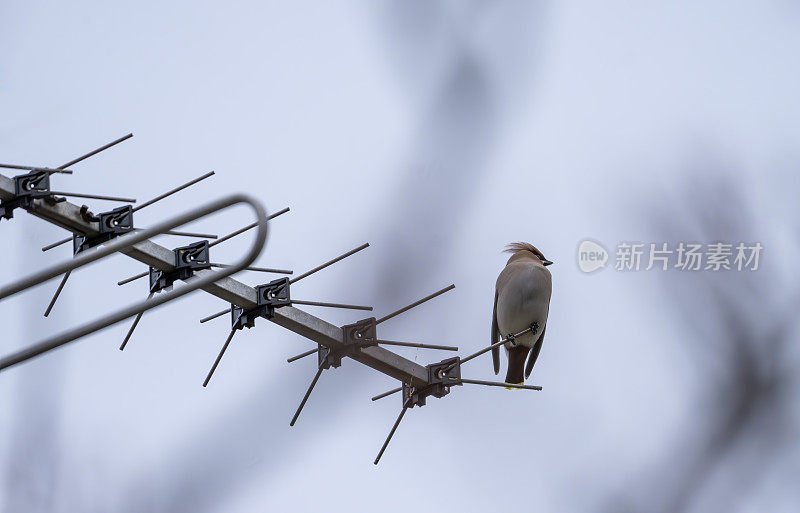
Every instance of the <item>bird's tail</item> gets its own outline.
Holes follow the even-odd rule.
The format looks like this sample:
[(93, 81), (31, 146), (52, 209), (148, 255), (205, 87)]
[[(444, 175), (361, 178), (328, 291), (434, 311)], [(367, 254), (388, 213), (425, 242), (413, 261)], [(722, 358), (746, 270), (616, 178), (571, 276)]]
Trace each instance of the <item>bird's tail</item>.
[(524, 346), (518, 346), (508, 349), (508, 357), (509, 361), (507, 374), (505, 379), (505, 383), (516, 384), (524, 383), (525, 360), (531, 348)]

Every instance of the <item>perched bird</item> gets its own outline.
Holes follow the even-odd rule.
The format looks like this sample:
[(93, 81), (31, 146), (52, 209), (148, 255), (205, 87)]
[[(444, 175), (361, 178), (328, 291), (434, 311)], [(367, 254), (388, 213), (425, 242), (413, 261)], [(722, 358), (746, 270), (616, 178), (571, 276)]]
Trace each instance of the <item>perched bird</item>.
[[(539, 250), (529, 243), (510, 243), (505, 251), (512, 254), (497, 280), (491, 334), (492, 345), (509, 336), (510, 340), (504, 344), (508, 358), (508, 367), (505, 383), (520, 384), (529, 376), (538, 357), (544, 337), (552, 288), (551, 274), (546, 267), (552, 264)], [(494, 372), (498, 375), (500, 368), (500, 360), (499, 347), (492, 349)], [(528, 332), (515, 338), (512, 336), (530, 328)]]

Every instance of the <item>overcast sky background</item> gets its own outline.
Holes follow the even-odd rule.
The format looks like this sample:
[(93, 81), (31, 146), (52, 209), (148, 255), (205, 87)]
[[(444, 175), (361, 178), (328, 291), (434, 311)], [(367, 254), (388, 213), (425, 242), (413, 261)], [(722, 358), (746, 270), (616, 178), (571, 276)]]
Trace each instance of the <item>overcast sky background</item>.
[[(712, 232), (702, 241), (761, 242), (765, 248), (758, 277), (730, 273), (727, 282), (771, 284), (753, 303), (778, 306), (798, 288), (789, 271), (797, 249), (796, 202), (800, 107), (800, 10), (791, 2), (428, 2), (140, 2), (136, 3), (7, 1), (0, 4), (0, 161), (53, 167), (131, 131), (135, 138), (74, 167), (75, 175), (52, 178), (60, 190), (149, 198), (212, 169), (217, 176), (136, 215), (141, 227), (226, 193), (248, 191), (274, 211), (290, 205), (292, 212), (271, 222), (269, 240), (257, 264), (304, 271), (368, 240), (372, 247), (293, 287), (296, 298), (373, 305), (378, 316), (454, 282), (457, 289), (381, 326), (385, 338), (458, 345), (464, 355), (488, 344), (494, 282), (507, 257), (500, 252), (509, 241), (532, 241), (552, 261), (554, 290), (545, 344), (530, 382), (544, 386), (542, 393), (465, 386), (408, 413), (378, 467), (371, 463), (401, 407), (397, 396), (373, 403), (368, 399), (397, 383), (351, 360), (324, 374), (294, 429), (287, 424), (316, 368), (310, 358), (288, 366), (284, 359), (309, 348), (311, 343), (266, 321), (236, 336), (207, 390), (200, 386), (228, 331), (226, 318), (200, 326), (197, 320), (226, 306), (202, 291), (144, 316), (124, 354), (117, 351), (129, 321), (0, 375), (0, 511), (249, 511), (269, 509), (323, 510), (596, 511), (656, 470), (665, 456), (706, 413), (699, 399), (706, 371), (693, 363), (690, 347), (703, 347), (707, 335), (686, 322), (676, 307), (697, 293), (697, 277), (659, 271), (580, 273), (576, 261), (577, 245), (589, 237), (613, 250), (619, 241), (665, 242), (698, 236), (688, 204), (710, 204), (752, 229)], [(116, 281), (144, 270), (141, 264), (118, 255), (72, 275), (50, 319), (42, 317), (57, 280), (2, 303), (0, 349), (6, 353), (146, 296), (144, 281), (117, 288)], [(725, 488), (726, 469), (742, 470), (734, 456), (686, 511), (712, 511), (720, 493), (737, 495), (734, 511), (797, 511), (800, 455), (794, 442), (759, 472), (761, 479), (739, 495)], [(63, 231), (21, 212), (10, 222), (2, 221), (1, 283), (71, 256), (67, 246), (43, 254), (38, 248), (65, 236)], [(251, 221), (240, 209), (194, 223), (190, 228), (224, 234)], [(464, 377), (494, 379), (488, 355), (464, 366)], [(309, 307), (309, 311), (336, 324), (354, 322), (359, 313)], [(217, 261), (233, 261), (249, 242), (245, 236), (215, 251)], [(450, 355), (402, 348), (397, 352), (424, 364)], [(652, 219), (673, 217), (686, 232), (661, 232)], [(732, 187), (748, 209), (717, 193), (718, 183)], [(243, 272), (238, 279), (254, 286), (273, 277)], [(95, 213), (117, 205), (88, 200)], [(800, 417), (794, 405), (786, 422), (795, 428)], [(168, 248), (187, 240), (161, 237)]]

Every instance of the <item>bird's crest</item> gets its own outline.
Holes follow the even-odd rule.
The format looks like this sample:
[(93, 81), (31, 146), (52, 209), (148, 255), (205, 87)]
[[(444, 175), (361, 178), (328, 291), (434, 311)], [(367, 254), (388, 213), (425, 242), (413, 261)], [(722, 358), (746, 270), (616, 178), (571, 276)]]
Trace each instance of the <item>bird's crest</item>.
[(503, 252), (514, 253), (520, 251), (528, 251), (539, 257), (543, 257), (541, 252), (535, 247), (532, 244), (524, 242), (515, 242), (507, 245)]

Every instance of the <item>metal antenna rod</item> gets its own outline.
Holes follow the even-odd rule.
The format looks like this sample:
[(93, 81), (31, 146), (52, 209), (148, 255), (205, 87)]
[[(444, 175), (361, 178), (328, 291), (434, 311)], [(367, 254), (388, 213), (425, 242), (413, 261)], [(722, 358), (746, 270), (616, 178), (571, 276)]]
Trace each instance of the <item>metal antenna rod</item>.
[[(449, 366), (448, 370), (453, 368), (456, 365), (460, 365), (469, 361), (493, 349), (502, 345), (513, 337), (506, 337), (506, 338), (476, 352), (468, 356)], [(513, 388), (530, 388), (526, 385), (519, 386), (505, 383), (491, 382), (478, 382), (478, 380), (474, 380), (462, 379), (462, 383), (483, 384), (491, 386), (507, 386)], [(399, 387), (373, 397), (372, 401), (379, 399), (400, 391), (403, 387)], [(532, 326), (514, 335), (513, 338), (520, 336), (532, 330)], [(534, 387), (531, 389), (541, 390), (541, 387)]]
[[(133, 323), (130, 328), (119, 349), (120, 351), (124, 350), (124, 349), (131, 337), (136, 327), (141, 319), (144, 312), (139, 312), (135, 318)], [(154, 294), (152, 291), (148, 296), (147, 300), (150, 300)]]
[(10, 164), (0, 164), (0, 168), (4, 168), (24, 170), (37, 171), (49, 172), (50, 174), (55, 173), (72, 174), (74, 171), (63, 169), (57, 169), (45, 167), (29, 166)]
[[(123, 137), (105, 145), (84, 155), (66, 163), (54, 170), (49, 171), (50, 174), (58, 172), (73, 173), (64, 169), (71, 166), (119, 143), (133, 136), (132, 132)], [(57, 195), (74, 197), (78, 197), (103, 200), (127, 202), (135, 203), (136, 199), (130, 199), (109, 197), (94, 195), (72, 193), (56, 192), (51, 191), (52, 195)], [(65, 275), (45, 313), (45, 316), (48, 316), (53, 307), (67, 280), (70, 274), (68, 271)]]
[(290, 422), (290, 426), (294, 426), (295, 423), (315, 386), (323, 371), (323, 367), (319, 366), (317, 371), (303, 398), (294, 415)]
[(144, 277), (149, 275), (149, 270), (131, 277), (120, 281), (117, 283), (119, 287), (120, 286), (126, 284)]
[[(70, 174), (73, 172), (65, 169), (71, 166), (119, 143), (133, 136), (130, 132), (127, 135), (66, 163), (53, 170), (48, 170), (49, 174), (60, 172)], [(55, 191), (51, 191), (51, 194), (56, 195), (72, 197), (78, 197), (94, 199), (135, 203), (136, 199), (119, 198), (95, 195), (72, 193), (67, 193)], [(53, 307), (67, 280), (70, 273), (66, 273), (44, 315), (48, 316)], [(55, 247), (61, 244), (57, 244), (51, 247)]]
[[(421, 349), (440, 349), (443, 351), (458, 351), (458, 348), (454, 346), (439, 346), (432, 344), (420, 344), (416, 342), (399, 342), (392, 340), (378, 340), (374, 341), (379, 345), (411, 347), (417, 347)], [(301, 353), (286, 360), (287, 362), (291, 363), (305, 357), (316, 353), (320, 349), (312, 349), (312, 350)], [(214, 318), (212, 315), (200, 321), (201, 322)], [(213, 314), (217, 317), (228, 311)], [(400, 389), (398, 388), (395, 392)]]
[(47, 308), (44, 314), (45, 317), (48, 317), (68, 279), (72, 271), (69, 271), (64, 274), (60, 283), (52, 298), (52, 299)]
[(66, 238), (46, 246), (42, 248), (43, 253), (44, 252), (49, 251), (49, 250), (69, 242), (73, 240), (73, 236)]
[(135, 203), (136, 199), (107, 196), (90, 194), (74, 193), (70, 193), (58, 191), (51, 191), (52, 195), (71, 197), (85, 198), (101, 200), (114, 201), (131, 203)]
[[(489, 386), (500, 386), (508, 388), (535, 390), (542, 390), (541, 386), (518, 384), (513, 384), (501, 382), (495, 382), (462, 378), (461, 383), (484, 385)], [(403, 387), (398, 387), (377, 395), (371, 398), (372, 402), (401, 391)]]
[[(254, 223), (231, 233), (222, 237), (214, 242), (209, 244), (209, 248), (213, 246), (226, 241), (257, 226), (257, 223)], [(290, 211), (290, 207), (287, 207), (267, 217), (268, 221), (283, 214)]]
[[(183, 236), (197, 238), (216, 239), (218, 235), (210, 234), (206, 234), (189, 232), (175, 231), (166, 231), (162, 234), (168, 235), (179, 236)], [(64, 244), (69, 242), (73, 240), (73, 237), (71, 236), (53, 243), (42, 248), (42, 251), (45, 252)], [(138, 231), (143, 230), (140, 228), (134, 228), (134, 231)]]
[(373, 401), (375, 401), (393, 394), (401, 391), (403, 387), (401, 386), (375, 396), (370, 399)]
[(118, 139), (96, 149), (90, 152), (70, 161), (57, 168), (58, 170), (62, 170), (69, 167), (90, 157), (122, 142), (134, 136), (130, 133)]
[[(457, 351), (458, 347), (451, 346), (433, 345), (406, 342), (402, 342), (382, 340), (378, 340), (375, 342), (379, 345), (389, 345), (420, 348), (429, 349), (444, 350)], [(317, 348), (294, 356), (286, 360), (290, 363), (315, 353), (319, 350)], [(205, 318), (201, 322), (208, 320), (214, 316)], [(213, 315), (219, 316), (223, 314), (224, 312)], [(399, 388), (394, 391), (400, 390)]]
[[(214, 171), (208, 173), (191, 181), (137, 207), (138, 210), (155, 202), (213, 175)], [(246, 231), (258, 226), (258, 223), (253, 223), (243, 228), (220, 238), (209, 244), (209, 248)], [(247, 267), (242, 270), (248, 270), (262, 272), (271, 272), (285, 274), (293, 274), (293, 271), (289, 270), (272, 269), (256, 267)], [(122, 280), (117, 283), (118, 287), (149, 275), (150, 270)], [(267, 217), (268, 220), (278, 216), (289, 211), (289, 206)], [(230, 266), (226, 264), (211, 264), (213, 267), (224, 268)], [(221, 316), (222, 312), (218, 315), (212, 316), (208, 320)], [(72, 239), (66, 239), (61, 243), (65, 243)], [(210, 237), (201, 237), (204, 238), (218, 238), (215, 236)], [(52, 247), (48, 246), (43, 251)]]
[(203, 387), (207, 386), (212, 376), (220, 362), (232, 339), (237, 329), (232, 328), (224, 344), (215, 361), (203, 383)]
[(72, 236), (66, 238), (46, 246), (42, 248), (43, 253), (44, 252), (49, 251), (49, 250), (69, 242), (73, 240)]
[(290, 283), (294, 283), (315, 273), (356, 253), (368, 247), (369, 247), (369, 243), (366, 243), (356, 248), (325, 263), (305, 273), (290, 280)]
[[(369, 243), (366, 243), (361, 246), (329, 261), (289, 281), (290, 284), (293, 283), (329, 266), (357, 252), (369, 247)], [(301, 304), (312, 306), (318, 306), (371, 311), (373, 307), (318, 302), (295, 300), (291, 300), (292, 303)], [(213, 243), (209, 244), (209, 247), (229, 239), (234, 236), (248, 230), (254, 226), (248, 226), (221, 238)], [(216, 313), (202, 319), (200, 323), (222, 316), (227, 310)], [(288, 207), (268, 217), (272, 218), (289, 211)], [(117, 283), (121, 285), (137, 279), (137, 276)], [(140, 277), (146, 276), (143, 273)], [(274, 270), (270, 272), (280, 272)]]
[(455, 288), (454, 283), (432, 294), (410, 304), (377, 320), (375, 324), (379, 324), (394, 317), (426, 302), (446, 292)]
[(135, 212), (141, 209), (151, 205), (170, 196), (199, 182), (214, 175), (215, 174), (214, 170), (207, 173), (184, 184), (177, 187), (154, 198), (133, 208), (132, 211)]
[(316, 348), (287, 359), (287, 363), (291, 363), (300, 359), (318, 352), (320, 348)]
[[(0, 165), (2, 167), (17, 169), (29, 169), (37, 171), (46, 171), (50, 174), (57, 173), (72, 174), (71, 170), (65, 169), (119, 143), (133, 136), (134, 134), (130, 133), (125, 136), (62, 165), (55, 169), (36, 167), (28, 167), (6, 164)], [(114, 201), (128, 202), (135, 203), (135, 199), (118, 198), (84, 194), (75, 194), (60, 192), (50, 192), (56, 195)], [(67, 279), (69, 274), (67, 274), (63, 279), (52, 300), (46, 311), (45, 316), (49, 315), (50, 312)], [(56, 243), (53, 247), (60, 245)], [(49, 246), (48, 249), (53, 249)]]
[(372, 311), (374, 307), (368, 306), (364, 306), (344, 304), (323, 302), (311, 301), (307, 301), (291, 299), (291, 303), (295, 304), (313, 306), (326, 307), (346, 309), (368, 311)]
[[(214, 170), (202, 176), (195, 179), (136, 207), (130, 211), (133, 212), (152, 204), (213, 175)], [(130, 202), (135, 203), (135, 199), (116, 198), (96, 195), (71, 193), (57, 192), (51, 192), (55, 195), (69, 196), (104, 200)], [(120, 142), (133, 136), (130, 134), (107, 145), (70, 163), (70, 165), (99, 152)], [(69, 275), (67, 273), (62, 281), (44, 315), (48, 316), (54, 305), (57, 298), (64, 286)], [(41, 251), (46, 251), (65, 243), (73, 238), (70, 237), (44, 247)], [(174, 232), (173, 235), (183, 235), (194, 236), (198, 234), (185, 234), (182, 232)], [(121, 348), (124, 349), (126, 339)], [(210, 237), (216, 238), (215, 235)]]
[[(84, 266), (120, 251), (146, 264), (169, 265), (168, 250), (154, 243), (138, 244), (168, 229), (173, 229), (196, 219), (238, 204), (245, 204), (251, 207), (260, 224), (251, 247), (239, 263), (238, 267), (200, 274), (177, 289), (160, 294), (158, 298), (146, 299), (41, 341), (0, 358), (0, 373), (5, 369), (37, 357), (132, 317), (139, 313), (156, 308), (199, 289), (221, 282), (211, 288), (216, 292), (215, 286), (225, 287), (227, 282), (223, 279), (256, 260), (266, 241), (268, 229), (265, 210), (257, 201), (243, 194), (233, 194), (196, 207), (159, 223), (149, 229), (120, 238), (89, 252), (82, 252), (74, 258), (21, 278), (9, 284), (0, 286), (0, 301), (67, 272)], [(75, 212), (67, 216), (60, 208), (44, 205), (38, 214), (57, 225), (81, 226), (88, 231), (92, 227)], [(0, 179), (0, 195), (6, 197), (10, 194), (7, 179)], [(248, 305), (249, 296), (242, 292), (232, 295), (239, 301)], [(233, 279), (226, 286), (245, 287)], [(137, 249), (131, 252), (125, 251), (135, 245)], [(69, 210), (74, 210), (76, 205), (68, 204)], [(330, 340), (320, 335), (320, 341)], [(218, 297), (226, 298), (221, 292)]]
[(496, 382), (480, 380), (466, 379), (462, 378), (461, 381), (462, 383), (501, 387), (518, 389), (537, 390), (539, 391), (543, 389), (541, 386), (518, 384), (514, 384), (502, 382)]
[[(290, 270), (275, 269), (259, 267), (246, 267), (240, 270), (263, 272), (287, 274), (291, 274), (294, 272)], [(120, 286), (145, 277), (149, 275), (149, 270), (122, 280), (116, 284)], [(219, 264), (213, 263), (209, 266), (216, 268), (228, 268), (232, 266), (226, 264)]]
[[(284, 274), (293, 274), (292, 270), (275, 269), (271, 268), (255, 267), (247, 267), (242, 270), (261, 272), (275, 273)], [(211, 263), (210, 266), (217, 268), (226, 268), (231, 266), (227, 264)]]
[[(137, 206), (132, 209), (132, 212), (139, 210), (186, 188), (204, 179), (214, 175), (214, 170), (174, 189), (155, 198)], [(217, 239), (217, 235), (197, 234), (188, 232), (168, 231), (163, 234)], [(42, 248), (42, 251), (47, 251), (70, 241), (73, 237), (69, 237), (49, 245)], [(68, 195), (64, 193), (55, 193), (53, 194)], [(81, 196), (77, 195), (79, 197), (90, 197), (87, 195)], [(134, 228), (134, 230), (142, 230), (138, 229)]]
[(458, 351), (458, 347), (453, 346), (437, 345), (407, 342), (403, 342), (384, 340), (377, 340), (376, 342), (380, 345), (387, 345), (409, 347), (429, 349), (443, 350), (452, 351)]
[(229, 308), (226, 309), (208, 316), (204, 318), (199, 321), (200, 323), (204, 323), (214, 319), (222, 316), (230, 312), (232, 310)]
[(407, 410), (409, 407), (410, 399), (403, 404), (403, 407), (399, 415), (387, 437), (374, 462), (375, 466), (378, 464), (384, 452), (388, 445)]
[[(68, 162), (49, 172), (51, 174), (58, 172), (64, 172), (69, 167), (109, 148), (132, 137), (132, 132), (122, 137), (90, 152)], [(76, 197), (103, 200), (136, 203), (135, 199), (118, 198), (114, 197), (96, 195), (73, 193), (67, 193), (55, 191), (51, 191), (51, 195), (57, 195), (71, 197)], [(67, 272), (64, 276), (55, 294), (44, 315), (48, 317), (71, 272)]]
[[(482, 349), (460, 360), (460, 364), (465, 363), (495, 348), (500, 346), (509, 341), (513, 337), (506, 337), (506, 338)], [(520, 336), (532, 330), (532, 327), (530, 327), (514, 335), (513, 338)]]
[[(304, 301), (291, 299), (290, 302), (293, 304), (337, 308), (366, 311), (370, 311), (374, 308), (370, 306), (349, 305), (347, 304), (330, 303), (311, 301)], [(200, 324), (221, 316), (230, 311), (230, 309), (226, 309), (210, 315), (200, 320)], [(123, 282), (127, 283), (128, 281), (123, 280), (124, 281), (117, 284), (123, 284)], [(251, 269), (245, 268), (245, 270), (253, 270)], [(132, 281), (130, 278), (127, 280)]]
[[(165, 231), (164, 234), (167, 235), (180, 236), (196, 238), (205, 239), (216, 239), (219, 237), (214, 234), (210, 234), (190, 232), (174, 231)], [(134, 228), (135, 231), (139, 231), (143, 229), (140, 228)]]

